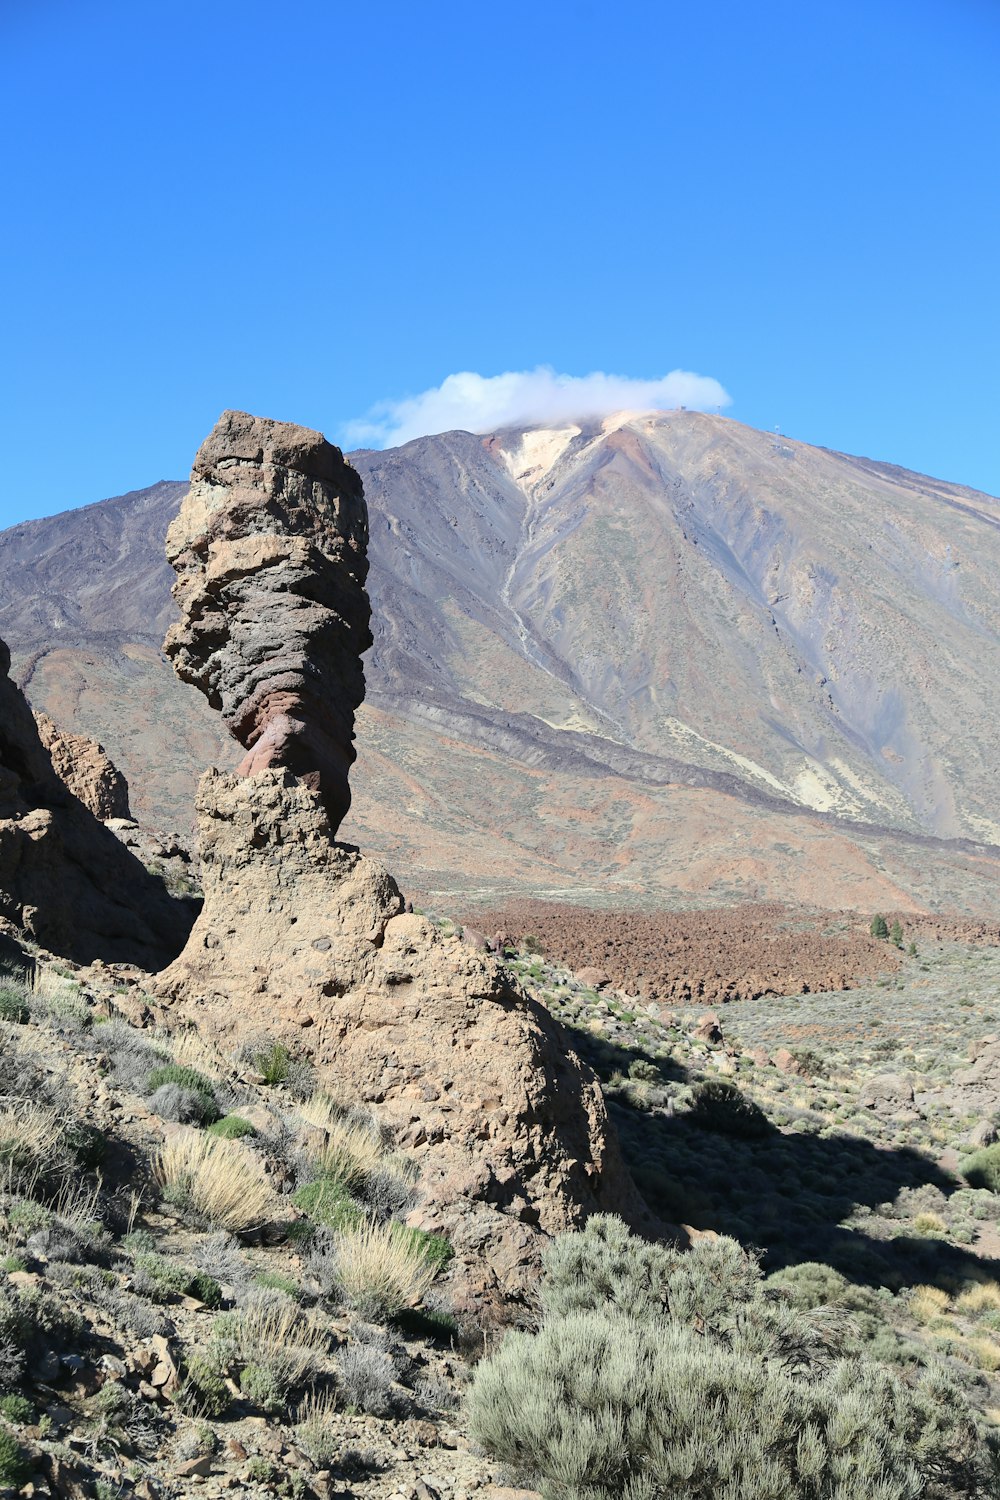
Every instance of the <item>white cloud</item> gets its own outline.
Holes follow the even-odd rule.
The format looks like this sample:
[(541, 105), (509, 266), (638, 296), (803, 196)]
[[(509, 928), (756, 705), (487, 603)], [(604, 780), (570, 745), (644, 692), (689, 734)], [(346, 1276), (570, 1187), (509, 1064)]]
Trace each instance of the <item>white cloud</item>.
[(347, 446), (389, 447), (398, 445), (419, 436), (458, 429), (484, 433), (510, 426), (548, 424), (603, 416), (618, 410), (672, 409), (681, 406), (701, 410), (730, 405), (731, 398), (717, 380), (677, 369), (659, 379), (644, 380), (596, 372), (581, 377), (562, 374), (544, 365), (535, 369), (485, 377), (473, 372), (452, 373), (438, 386), (411, 397), (378, 403), (362, 418), (346, 423), (342, 433)]

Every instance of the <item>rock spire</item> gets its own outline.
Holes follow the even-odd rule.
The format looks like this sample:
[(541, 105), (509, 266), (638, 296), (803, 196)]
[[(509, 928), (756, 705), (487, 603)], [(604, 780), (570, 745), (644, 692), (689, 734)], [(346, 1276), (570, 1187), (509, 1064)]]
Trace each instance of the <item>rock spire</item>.
[(172, 591), (183, 618), (169, 630), (164, 647), (180, 678), (200, 688), (247, 752), (236, 773), (249, 776), (270, 768), (285, 768), (319, 795), (335, 832), (350, 804), (348, 774), (354, 759), (354, 715), (365, 694), (361, 653), (371, 645), (367, 593), (367, 513), (360, 476), (319, 432), (227, 410), (199, 450), (193, 466), (190, 491), (167, 535), (167, 556), (179, 576)]

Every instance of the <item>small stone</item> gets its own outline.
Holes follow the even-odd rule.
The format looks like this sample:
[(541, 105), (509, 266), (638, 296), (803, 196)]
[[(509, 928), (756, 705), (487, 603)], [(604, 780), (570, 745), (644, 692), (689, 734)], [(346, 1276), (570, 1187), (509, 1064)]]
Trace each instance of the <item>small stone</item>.
[(174, 1472), (179, 1477), (185, 1478), (192, 1477), (207, 1477), (212, 1471), (212, 1458), (207, 1455), (202, 1455), (182, 1463), (176, 1466)]

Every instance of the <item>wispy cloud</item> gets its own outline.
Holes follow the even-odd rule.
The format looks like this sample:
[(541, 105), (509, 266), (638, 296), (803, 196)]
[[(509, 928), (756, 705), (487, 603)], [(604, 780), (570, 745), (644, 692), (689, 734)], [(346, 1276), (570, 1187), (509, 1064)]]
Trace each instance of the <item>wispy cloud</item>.
[(438, 386), (411, 397), (377, 403), (364, 417), (345, 424), (342, 435), (346, 446), (390, 447), (417, 437), (457, 429), (485, 433), (508, 426), (555, 423), (597, 417), (622, 409), (644, 410), (682, 407), (703, 410), (729, 405), (731, 398), (717, 380), (678, 369), (653, 381), (595, 372), (581, 377), (559, 373), (547, 366), (486, 377), (470, 371), (450, 375)]

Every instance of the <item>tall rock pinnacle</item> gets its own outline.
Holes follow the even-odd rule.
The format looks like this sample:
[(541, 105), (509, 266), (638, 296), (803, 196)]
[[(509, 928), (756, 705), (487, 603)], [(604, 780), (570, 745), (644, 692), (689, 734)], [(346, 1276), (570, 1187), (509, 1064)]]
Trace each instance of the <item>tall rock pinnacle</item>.
[(371, 645), (367, 593), (367, 514), (361, 479), (339, 451), (315, 431), (227, 410), (200, 449), (194, 462), (189, 493), (167, 536), (167, 554), (179, 577), (172, 590), (183, 619), (170, 629), (163, 647), (179, 676), (202, 690), (247, 752), (237, 771), (245, 777), (272, 768), (287, 769), (321, 797), (334, 832), (350, 806), (349, 771), (354, 759), (354, 715), (365, 694), (361, 653)]
[(641, 1226), (652, 1221), (624, 1166), (598, 1081), (572, 1050), (554, 1018), (517, 986), (507, 968), (406, 910), (398, 887), (381, 865), (333, 839), (337, 820), (346, 809), (354, 709), (364, 689), (358, 654), (368, 642), (368, 604), (364, 592), (365, 509), (360, 482), (338, 453), (314, 433), (228, 412), (198, 454), (191, 492), (168, 538), (168, 553), (180, 576), (174, 592), (185, 619), (168, 637), (167, 648), (180, 675), (199, 684), (249, 750), (240, 775), (208, 771), (200, 783), (197, 804), (204, 903), (183, 953), (148, 986), (175, 1023), (197, 1014), (199, 1029), (226, 1041), (261, 1032), (312, 1059), (322, 1084), (372, 1106), (420, 1174), (420, 1200), (407, 1222), (447, 1236), (455, 1254), (449, 1276), (473, 1302), (533, 1293), (541, 1243), (600, 1208)]

